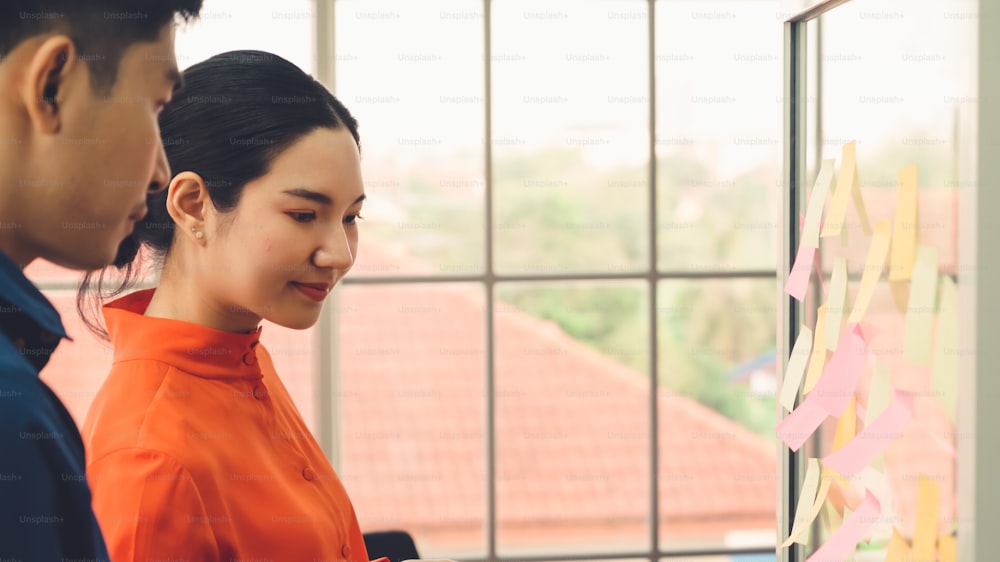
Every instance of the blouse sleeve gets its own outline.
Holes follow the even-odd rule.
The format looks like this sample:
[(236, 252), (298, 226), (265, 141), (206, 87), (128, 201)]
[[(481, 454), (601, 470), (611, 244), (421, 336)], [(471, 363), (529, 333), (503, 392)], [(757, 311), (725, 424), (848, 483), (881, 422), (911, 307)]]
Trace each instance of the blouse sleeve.
[(216, 560), (220, 558), (219, 548), (212, 529), (212, 519), (206, 511), (200, 494), (192, 478), (185, 468), (173, 458), (156, 451), (133, 448), (117, 451), (96, 460), (88, 467), (87, 472), (92, 491), (94, 512), (102, 529), (110, 558), (115, 562), (159, 560)]

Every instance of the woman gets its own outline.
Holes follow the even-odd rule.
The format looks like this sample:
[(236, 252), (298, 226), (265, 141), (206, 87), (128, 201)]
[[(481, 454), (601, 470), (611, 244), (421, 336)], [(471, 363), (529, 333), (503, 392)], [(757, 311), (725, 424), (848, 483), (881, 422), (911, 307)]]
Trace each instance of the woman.
[[(260, 340), (262, 319), (297, 330), (316, 323), (326, 295), (354, 264), (358, 235), (356, 223), (365, 197), (359, 162), (359, 140), (355, 118), (324, 87), (283, 58), (256, 50), (220, 54), (186, 70), (182, 86), (159, 118), (170, 168), (177, 172), (166, 191), (148, 197), (149, 213), (120, 250), (115, 263), (127, 279), (112, 295), (121, 293), (137, 270), (139, 248), (146, 247), (161, 270), (158, 288), (134, 292), (104, 305), (103, 314), (114, 350), (112, 370), (92, 405), (84, 425), (88, 477), (93, 487), (94, 507), (114, 561), (143, 560), (368, 560), (355, 514), (343, 486), (293, 404)], [(87, 298), (95, 298), (88, 278), (81, 289), (78, 307), (85, 314)]]

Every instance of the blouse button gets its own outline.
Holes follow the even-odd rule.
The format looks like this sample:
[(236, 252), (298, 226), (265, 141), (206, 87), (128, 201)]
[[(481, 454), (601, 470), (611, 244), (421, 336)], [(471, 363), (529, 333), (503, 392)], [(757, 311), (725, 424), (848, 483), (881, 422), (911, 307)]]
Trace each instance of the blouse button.
[(268, 393), (267, 389), (262, 385), (256, 385), (253, 391), (253, 395), (256, 399), (261, 400), (267, 397)]
[(254, 351), (249, 351), (243, 354), (243, 360), (244, 364), (249, 365), (254, 365), (256, 362), (256, 357)]
[(349, 545), (345, 544), (342, 548), (342, 554), (344, 559), (349, 560), (350, 560), (350, 556), (351, 550)]
[(303, 478), (307, 480), (307, 481), (311, 481), (315, 479), (315, 473), (311, 468), (307, 466), (307, 467), (303, 468), (302, 473)]

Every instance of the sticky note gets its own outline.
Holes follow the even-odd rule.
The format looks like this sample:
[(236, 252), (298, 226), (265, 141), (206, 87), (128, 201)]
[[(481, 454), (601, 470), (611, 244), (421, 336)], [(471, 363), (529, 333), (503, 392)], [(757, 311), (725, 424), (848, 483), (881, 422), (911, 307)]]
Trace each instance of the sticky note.
[(819, 234), (821, 225), (822, 211), (832, 184), (835, 163), (835, 159), (823, 159), (807, 204), (806, 213), (801, 235), (801, 244), (814, 248), (818, 248), (819, 242)]
[(866, 407), (865, 426), (870, 426), (885, 409), (889, 405), (891, 396), (891, 374), (889, 366), (879, 362), (875, 362), (869, 390), (868, 402)]
[(938, 483), (922, 475), (919, 479), (917, 501), (917, 513), (912, 548), (913, 558), (917, 560), (933, 560), (936, 554), (935, 545), (938, 535), (939, 497), (939, 487)]
[(905, 315), (909, 300), (910, 286), (909, 280), (903, 280), (895, 281), (889, 280), (889, 286), (890, 290), (896, 310), (901, 314)]
[(858, 323), (862, 321), (871, 301), (876, 286), (884, 269), (889, 247), (891, 231), (891, 223), (887, 221), (881, 221), (875, 225), (874, 235), (870, 244), (862, 277), (860, 287), (848, 319), (848, 323)]
[(865, 499), (859, 508), (847, 517), (839, 529), (817, 550), (808, 558), (806, 562), (842, 562), (852, 554), (881, 513), (881, 506), (875, 496), (870, 492), (866, 492)]
[(793, 410), (796, 397), (801, 386), (805, 369), (811, 352), (813, 333), (807, 326), (801, 325), (790, 355), (785, 372), (779, 399), (779, 403), (789, 412)]
[(911, 559), (910, 548), (908, 543), (894, 526), (887, 548), (887, 554), (884, 562), (907, 562)]
[(861, 222), (863, 231), (867, 235), (872, 235), (872, 229), (863, 198), (860, 186), (859, 175), (857, 164), (855, 162), (852, 184), (852, 196), (855, 206), (855, 208)]
[(813, 345), (805, 381), (803, 387), (803, 393), (810, 393), (819, 380), (826, 362), (827, 354), (827, 350), (825, 345), (826, 303), (817, 308), (816, 315), (816, 320)]
[(940, 292), (938, 317), (931, 368), (932, 386), (935, 396), (948, 416), (953, 426), (957, 423), (956, 413), (958, 398), (959, 357), (957, 351), (959, 346), (958, 329), (958, 299), (957, 286), (949, 275), (943, 275), (940, 279)]
[(832, 451), (836, 451), (855, 438), (857, 425), (857, 404), (855, 396), (851, 396), (850, 402), (839, 419), (835, 431), (833, 442), (831, 448)]
[(904, 359), (912, 363), (929, 366), (931, 353), (931, 339), (935, 306), (938, 275), (938, 250), (932, 246), (921, 245), (918, 249), (913, 270), (905, 329), (904, 346)]
[(815, 457), (807, 460), (806, 472), (804, 478), (794, 516), (792, 530), (786, 540), (781, 546), (783, 548), (788, 547), (794, 542), (805, 545), (803, 534), (809, 527), (814, 519), (808, 519), (809, 512), (816, 499), (816, 495), (819, 489), (820, 479), (819, 461)]
[(812, 436), (815, 431), (828, 416), (827, 412), (817, 405), (816, 401), (810, 395), (798, 407), (780, 421), (776, 427), (776, 433), (792, 451), (797, 451), (808, 438)]
[(821, 233), (821, 237), (829, 237), (841, 235), (846, 217), (846, 213), (852, 194), (856, 161), (856, 145), (853, 141), (842, 146), (842, 158), (841, 167), (834, 192)]
[(941, 562), (957, 562), (957, 542), (956, 537), (949, 535), (941, 535), (938, 540), (938, 548), (939, 556), (938, 560)]
[[(873, 366), (864, 421), (865, 427), (869, 427), (888, 406), (892, 395), (891, 380), (891, 371), (888, 365), (875, 361)], [(869, 464), (874, 467), (879, 468), (883, 467), (884, 454), (880, 451)]]
[(891, 281), (910, 280), (915, 259), (918, 236), (917, 179), (917, 165), (911, 165), (900, 170), (898, 177), (899, 184), (897, 192), (896, 211), (890, 254), (890, 263), (888, 279)]
[(800, 245), (796, 257), (788, 276), (784, 289), (785, 293), (800, 301), (804, 299), (817, 249), (801, 244)]
[(904, 391), (895, 390), (893, 403), (868, 426), (863, 429), (853, 440), (824, 457), (823, 464), (840, 474), (848, 477), (853, 476), (865, 468), (890, 443), (903, 434), (905, 428), (912, 418), (913, 412), (913, 397)]
[(842, 257), (837, 257), (834, 262), (831, 278), (830, 289), (828, 295), (826, 316), (827, 324), (825, 332), (827, 350), (836, 351), (843, 323), (844, 311), (847, 300), (847, 266), (846, 259)]
[(867, 358), (867, 346), (861, 335), (857, 325), (853, 325), (845, 331), (837, 350), (830, 359), (809, 397), (815, 397), (818, 405), (832, 416), (840, 416), (854, 395), (864, 370)]

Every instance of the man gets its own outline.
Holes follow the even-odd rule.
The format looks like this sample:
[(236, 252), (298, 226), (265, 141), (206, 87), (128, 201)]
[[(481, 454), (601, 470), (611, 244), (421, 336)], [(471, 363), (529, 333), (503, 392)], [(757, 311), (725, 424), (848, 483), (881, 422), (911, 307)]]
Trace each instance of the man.
[(76, 270), (95, 270), (112, 262), (119, 245), (146, 212), (145, 195), (168, 185), (170, 174), (159, 136), (157, 114), (169, 100), (179, 78), (173, 45), (176, 19), (197, 17), (203, 0), (0, 0), (0, 560), (42, 561), (107, 560), (107, 552), (93, 512), (85, 472), (84, 447), (73, 418), (38, 375), (65, 332), (56, 310), (21, 271), (37, 257)]

